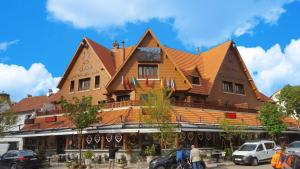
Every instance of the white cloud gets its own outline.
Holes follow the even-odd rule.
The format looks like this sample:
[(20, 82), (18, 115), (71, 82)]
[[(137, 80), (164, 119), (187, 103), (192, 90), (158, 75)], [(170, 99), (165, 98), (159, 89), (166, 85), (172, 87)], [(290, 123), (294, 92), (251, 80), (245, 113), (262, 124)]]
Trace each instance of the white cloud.
[(238, 48), (248, 68), (251, 72), (254, 79), (259, 89), (269, 95), (273, 94), (276, 91), (280, 89), (287, 84), (296, 85), (300, 85), (300, 39), (295, 40), (293, 39), (289, 44), (282, 49), (280, 45), (276, 44), (268, 50), (265, 50), (259, 46), (250, 48), (246, 47), (240, 46)]
[(8, 41), (0, 42), (0, 52), (3, 51), (1, 52), (5, 52), (9, 46), (14, 45), (12, 44), (16, 44), (20, 41), (18, 40), (14, 40), (12, 41)]
[(226, 1), (214, 0), (207, 1), (201, 0), (192, 0), (188, 1), (176, 0), (153, 0), (149, 1), (133, 0), (79, 0), (48, 0), (47, 5), (47, 9), (49, 13), (49, 18), (71, 24), (77, 28), (93, 28), (99, 31), (103, 31), (126, 28), (127, 23), (146, 23), (152, 19), (157, 19), (163, 22), (171, 22), (173, 29), (177, 32), (177, 36), (185, 45), (198, 46), (211, 46), (221, 42), (231, 37), (232, 35), (239, 36), (250, 32), (258, 23), (263, 22), (269, 24), (275, 24), (282, 13), (285, 13), (283, 6), (288, 3), (292, 2), (292, 0), (265, 0), (261, 1), (253, 0), (230, 0)]
[(24, 68), (23, 66), (13, 65), (9, 65), (0, 63), (0, 80), (1, 78), (0, 87), (0, 91), (4, 91), (10, 94), (14, 101), (18, 101), (23, 98), (28, 94), (37, 95), (43, 95), (47, 93), (49, 88), (53, 90), (57, 92), (56, 86), (60, 78), (58, 77), (53, 77), (48, 71), (43, 64), (39, 63), (35, 63), (31, 65), (29, 69)]

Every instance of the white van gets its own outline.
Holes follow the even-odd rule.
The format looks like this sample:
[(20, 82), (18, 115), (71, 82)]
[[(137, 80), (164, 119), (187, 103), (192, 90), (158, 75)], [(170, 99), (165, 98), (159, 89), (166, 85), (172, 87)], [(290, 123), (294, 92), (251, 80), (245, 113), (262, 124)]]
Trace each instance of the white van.
[(264, 140), (260, 140), (262, 141), (254, 141), (246, 142), (237, 150), (233, 152), (233, 162), (236, 164), (245, 164), (258, 165), (259, 162), (263, 162), (270, 161), (275, 152), (274, 147), (275, 149), (276, 145), (274, 141)]
[(0, 143), (0, 156), (1, 156), (8, 151), (9, 147), (9, 144), (7, 143)]

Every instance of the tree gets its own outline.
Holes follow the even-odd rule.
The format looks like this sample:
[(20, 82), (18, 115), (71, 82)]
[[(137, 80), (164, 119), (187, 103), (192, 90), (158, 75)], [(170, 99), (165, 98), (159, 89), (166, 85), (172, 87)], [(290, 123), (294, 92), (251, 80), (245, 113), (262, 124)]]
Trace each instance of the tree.
[(286, 85), (280, 92), (276, 97), (278, 99), (278, 103), (281, 108), (283, 112), (297, 120), (298, 124), (298, 128), (299, 128), (300, 120), (300, 86), (294, 86)]
[(79, 142), (79, 165), (81, 165), (81, 157), (82, 151), (81, 153), (82, 145), (82, 133), (84, 129), (99, 121), (101, 119), (97, 115), (102, 106), (101, 105), (95, 106), (92, 105), (92, 97), (83, 97), (79, 99), (75, 97), (69, 102), (63, 98), (61, 100), (61, 104), (63, 108), (64, 111), (66, 111), (66, 115), (71, 122), (75, 127), (77, 129)]
[[(0, 136), (2, 136), (3, 135), (5, 131), (7, 131), (15, 125), (17, 118), (14, 113), (13, 110), (12, 112), (9, 105), (7, 109), (5, 108), (6, 109), (1, 109), (3, 111), (0, 111)], [(1, 105), (0, 109), (3, 106), (3, 107), (7, 107), (5, 106), (10, 104), (5, 100), (0, 98), (0, 107)]]
[(230, 156), (233, 151), (233, 143), (232, 145), (233, 140), (235, 137), (244, 135), (246, 133), (242, 130), (245, 130), (246, 127), (244, 123), (243, 122), (235, 124), (230, 124), (228, 120), (225, 118), (221, 121), (220, 126), (221, 130), (224, 130), (221, 133), (221, 135), (225, 140), (229, 142), (231, 153), (230, 152)]
[(283, 120), (286, 115), (285, 114), (282, 110), (281, 106), (277, 104), (268, 102), (265, 102), (260, 108), (258, 118), (264, 126), (266, 126), (268, 133), (275, 139), (282, 131), (286, 130), (287, 126), (288, 125), (284, 124)]
[(143, 105), (142, 109), (143, 115), (144, 113), (143, 118), (146, 123), (150, 125), (156, 125), (159, 130), (159, 133), (155, 134), (154, 136), (158, 138), (165, 147), (167, 143), (173, 143), (176, 130), (176, 125), (172, 124), (171, 113), (172, 107), (170, 101), (170, 97), (172, 93), (172, 92), (166, 89), (154, 89), (147, 92), (146, 96), (147, 96), (143, 101)]

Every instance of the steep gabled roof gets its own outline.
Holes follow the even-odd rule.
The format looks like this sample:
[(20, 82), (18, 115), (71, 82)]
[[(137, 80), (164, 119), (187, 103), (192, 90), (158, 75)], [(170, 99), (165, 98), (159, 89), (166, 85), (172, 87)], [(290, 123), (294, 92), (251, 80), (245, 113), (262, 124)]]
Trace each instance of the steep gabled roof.
[(116, 68), (114, 63), (114, 59), (110, 50), (103, 46), (91, 40), (86, 37), (85, 38), (90, 45), (93, 49), (93, 50), (100, 59), (102, 62), (104, 66), (110, 75), (112, 77), (115, 72)]
[(79, 56), (81, 51), (86, 43), (89, 44), (89, 45), (101, 61), (103, 64), (105, 69), (108, 73), (109, 76), (112, 76), (115, 72), (115, 66), (113, 58), (111, 53), (110, 50), (99, 44), (85, 37), (84, 37), (82, 41), (76, 51), (64, 74), (59, 82), (58, 86), (56, 87), (61, 88), (66, 79), (72, 68), (76, 62)]
[[(151, 30), (152, 29), (147, 29), (143, 36), (142, 36), (137, 44), (138, 45), (133, 46), (133, 47), (123, 63), (120, 66), (118, 70), (115, 74), (110, 80), (106, 86), (106, 88), (108, 88), (112, 82), (118, 75), (119, 73), (126, 64), (133, 54), (138, 47), (144, 39), (148, 33), (149, 34), (155, 39), (155, 40), (158, 44), (158, 45), (161, 49), (162, 50), (169, 56), (168, 52), (165, 49), (160, 43), (158, 39), (156, 37)], [(178, 66), (175, 62), (172, 57), (170, 57), (170, 61), (174, 64), (175, 68), (178, 69), (179, 74), (183, 75), (182, 76), (186, 81), (189, 86), (192, 87), (191, 83), (188, 80), (184, 75), (180, 68)]]
[(211, 49), (205, 52), (201, 53), (198, 62), (199, 67), (202, 73), (203, 78), (208, 80), (209, 86), (208, 92), (209, 94), (215, 81), (217, 75), (220, 69), (228, 50), (232, 44), (232, 41), (228, 41)]

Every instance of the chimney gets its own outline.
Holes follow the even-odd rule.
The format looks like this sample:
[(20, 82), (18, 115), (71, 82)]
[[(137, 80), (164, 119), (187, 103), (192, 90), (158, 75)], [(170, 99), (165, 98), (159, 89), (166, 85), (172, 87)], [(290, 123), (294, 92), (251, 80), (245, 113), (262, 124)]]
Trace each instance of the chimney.
[(52, 89), (48, 89), (48, 96), (51, 96), (53, 94), (53, 90)]
[(113, 46), (113, 50), (118, 49), (119, 49), (119, 43), (116, 41), (114, 41), (112, 45)]
[(31, 94), (27, 94), (28, 99), (29, 98), (33, 96)]
[(125, 60), (125, 45), (123, 44), (125, 44), (124, 40), (120, 43), (122, 43), (122, 53), (123, 63)]

